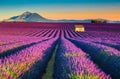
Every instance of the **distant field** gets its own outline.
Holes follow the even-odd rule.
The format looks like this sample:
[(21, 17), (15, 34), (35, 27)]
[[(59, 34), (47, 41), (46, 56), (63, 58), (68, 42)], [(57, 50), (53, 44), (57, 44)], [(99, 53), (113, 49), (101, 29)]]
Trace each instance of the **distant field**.
[[(97, 23), (98, 24), (91, 23), (93, 24), (85, 23), (39, 23), (15, 22), (11, 23), (1, 22), (0, 25), (0, 79), (120, 79), (120, 24), (105, 24)], [(75, 31), (75, 25), (83, 25), (85, 30), (84, 32), (79, 32)]]

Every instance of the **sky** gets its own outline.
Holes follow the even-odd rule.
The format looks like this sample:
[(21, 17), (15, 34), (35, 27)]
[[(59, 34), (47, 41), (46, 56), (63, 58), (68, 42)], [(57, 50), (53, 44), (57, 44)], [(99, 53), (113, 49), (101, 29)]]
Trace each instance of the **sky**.
[(12, 16), (19, 15), (27, 11), (29, 11), (35, 13), (35, 12), (40, 14), (42, 16), (49, 19), (74, 19), (78, 20), (87, 19), (95, 19), (100, 18), (112, 20), (120, 20), (120, 0), (0, 0), (0, 20), (6, 19), (11, 17)]

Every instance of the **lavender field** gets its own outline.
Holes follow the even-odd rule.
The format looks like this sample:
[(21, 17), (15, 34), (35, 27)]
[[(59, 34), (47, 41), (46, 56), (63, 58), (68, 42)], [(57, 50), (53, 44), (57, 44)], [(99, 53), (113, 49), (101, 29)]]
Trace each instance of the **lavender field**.
[[(120, 79), (120, 24), (116, 24), (94, 23), (88, 24), (90, 23), (42, 23), (17, 22), (1, 22), (0, 25), (0, 79)], [(83, 25), (85, 30), (86, 31), (82, 32), (75, 31), (75, 25)]]

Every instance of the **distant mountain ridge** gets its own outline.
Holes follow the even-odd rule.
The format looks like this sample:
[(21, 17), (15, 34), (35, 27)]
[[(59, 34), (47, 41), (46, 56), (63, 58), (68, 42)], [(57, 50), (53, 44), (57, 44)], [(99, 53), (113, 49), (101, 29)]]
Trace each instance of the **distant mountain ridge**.
[(19, 22), (17, 21), (24, 22), (35, 22), (44, 21), (42, 22), (47, 21), (49, 20), (45, 18), (36, 13), (32, 13), (27, 11), (28, 12), (24, 12), (23, 14), (16, 16), (14, 16), (8, 19), (4, 20), (5, 21), (16, 21)]
[(8, 19), (4, 20), (4, 22), (73, 22), (86, 23), (91, 23), (95, 20), (95, 21), (99, 21), (103, 22), (103, 21), (107, 23), (120, 23), (120, 21), (114, 21), (102, 19), (91, 19), (79, 20), (69, 20), (65, 19), (61, 20), (57, 20), (47, 19), (36, 13), (32, 13), (28, 11), (26, 12), (23, 13), (23, 14), (16, 16), (14, 16)]

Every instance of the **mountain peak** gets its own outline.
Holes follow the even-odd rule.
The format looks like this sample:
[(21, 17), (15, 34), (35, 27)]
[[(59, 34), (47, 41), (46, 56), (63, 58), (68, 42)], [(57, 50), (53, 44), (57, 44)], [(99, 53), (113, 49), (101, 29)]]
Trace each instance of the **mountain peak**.
[(26, 18), (33, 14), (34, 13), (32, 13), (28, 11), (24, 12), (21, 16), (20, 14), (21, 18)]
[(19, 21), (32, 22), (42, 22), (47, 21), (47, 19), (41, 16), (37, 13), (32, 13), (28, 11), (25, 12), (20, 15), (16, 16), (14, 16), (12, 17), (7, 20), (8, 21)]
[(31, 12), (27, 11), (22, 14), (33, 14)]

